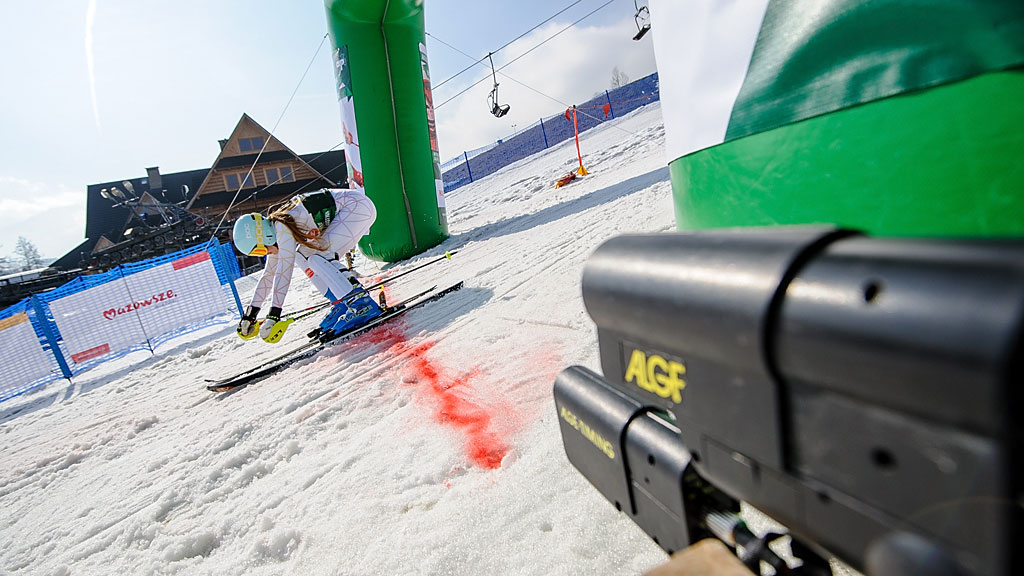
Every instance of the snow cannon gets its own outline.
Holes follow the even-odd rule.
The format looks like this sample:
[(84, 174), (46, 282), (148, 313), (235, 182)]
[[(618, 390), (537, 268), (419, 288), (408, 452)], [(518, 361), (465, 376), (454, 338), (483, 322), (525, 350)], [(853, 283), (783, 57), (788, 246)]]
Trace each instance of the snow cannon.
[(1024, 233), (1024, 108), (1024, 3), (1013, 0), (946, 1), (756, 0), (749, 2), (650, 0), (651, 21), (654, 37), (677, 229), (686, 230), (731, 227), (829, 223), (887, 236), (1018, 236)]
[(364, 190), (377, 207), (377, 218), (369, 233), (358, 243), (362, 252), (372, 259), (390, 262), (402, 260), (439, 244), (449, 236), (426, 49), (422, 0), (324, 0), (333, 49), (334, 66), (350, 186)]

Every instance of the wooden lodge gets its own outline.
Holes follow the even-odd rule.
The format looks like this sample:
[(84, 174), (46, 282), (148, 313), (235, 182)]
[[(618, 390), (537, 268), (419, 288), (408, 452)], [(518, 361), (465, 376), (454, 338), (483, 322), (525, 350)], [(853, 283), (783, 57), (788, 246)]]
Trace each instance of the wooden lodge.
[[(208, 240), (215, 234), (223, 242), (229, 242), (232, 223), (239, 215), (251, 212), (267, 212), (269, 207), (299, 193), (327, 187), (346, 187), (347, 169), (343, 149), (303, 155), (297, 154), (244, 113), (229, 137), (220, 141), (220, 150), (210, 168), (163, 174), (156, 168), (147, 168), (147, 176), (89, 185), (87, 191), (86, 240), (51, 265), (61, 271), (103, 271), (117, 265), (173, 252)], [(240, 258), (242, 265), (253, 264)]]

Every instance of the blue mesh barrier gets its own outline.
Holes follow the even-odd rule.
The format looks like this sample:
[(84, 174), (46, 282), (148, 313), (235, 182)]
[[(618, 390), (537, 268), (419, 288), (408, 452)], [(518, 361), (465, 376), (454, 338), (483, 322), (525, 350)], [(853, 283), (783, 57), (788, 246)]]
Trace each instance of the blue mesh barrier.
[[(564, 112), (545, 118), (510, 137), (472, 151), (467, 151), (441, 165), (444, 187), (446, 193), (493, 173), (506, 166), (573, 137), (574, 133), (572, 122), (567, 119)], [(657, 73), (602, 94), (577, 107), (577, 124), (580, 133), (606, 122), (622, 116), (649, 103), (659, 100), (659, 90)]]
[(9, 399), (50, 382), (64, 377), (65, 373), (36, 322), (36, 312), (29, 298), (0, 311), (0, 349), (5, 350), (0, 365), (0, 401)]
[[(234, 283), (241, 273), (230, 244), (222, 245), (214, 241), (141, 262), (122, 265), (105, 273), (80, 276), (52, 291), (36, 295), (0, 312), (0, 343), (5, 350), (16, 347), (19, 352), (0, 359), (0, 402), (58, 378), (68, 378), (100, 363), (139, 350), (153, 350), (163, 342), (213, 324), (222, 323), (233, 307), (240, 315), (241, 306)], [(68, 303), (93, 288), (101, 288), (100, 304), (86, 302), (75, 306)], [(103, 345), (82, 351), (80, 342), (91, 337), (105, 339), (104, 331), (113, 334)], [(61, 323), (76, 336), (71, 339), (78, 342), (76, 350), (71, 350), (59, 327)], [(88, 323), (74, 322), (76, 316), (92, 318)], [(126, 325), (130, 332), (137, 329), (139, 337), (125, 336)], [(61, 309), (60, 321), (54, 317), (54, 306)], [(210, 274), (206, 262), (212, 265), (215, 276)]]

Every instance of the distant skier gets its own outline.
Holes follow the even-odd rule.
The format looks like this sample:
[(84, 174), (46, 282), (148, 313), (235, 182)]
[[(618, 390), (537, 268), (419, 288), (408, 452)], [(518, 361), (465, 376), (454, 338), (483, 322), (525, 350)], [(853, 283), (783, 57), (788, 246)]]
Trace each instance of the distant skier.
[[(380, 308), (367, 293), (356, 293), (362, 288), (352, 273), (334, 259), (352, 249), (361, 237), (368, 232), (376, 217), (376, 209), (372, 202), (362, 191), (347, 189), (324, 189), (319, 191), (297, 195), (264, 217), (257, 213), (247, 214), (237, 219), (233, 229), (233, 242), (241, 253), (251, 256), (266, 256), (266, 266), (250, 302), (237, 328), (238, 335), (246, 341), (258, 335), (265, 341), (275, 343), (281, 339), (292, 319), (281, 319), (282, 308), (290, 285), (295, 264), (300, 265), (315, 287), (330, 301), (346, 300), (335, 304), (320, 326), (321, 332), (340, 331), (346, 327), (367, 321), (381, 313)], [(270, 310), (261, 324), (255, 318), (268, 294), (272, 294)]]

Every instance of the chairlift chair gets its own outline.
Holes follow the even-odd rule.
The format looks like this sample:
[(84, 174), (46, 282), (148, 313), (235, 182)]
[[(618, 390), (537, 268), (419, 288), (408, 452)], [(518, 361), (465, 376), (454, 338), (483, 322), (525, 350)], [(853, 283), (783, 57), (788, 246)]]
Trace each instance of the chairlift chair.
[(651, 26), (649, 21), (650, 15), (647, 5), (640, 7), (637, 0), (634, 0), (634, 5), (636, 9), (634, 18), (638, 29), (638, 31), (633, 37), (633, 41), (640, 41), (646, 33), (650, 30)]
[(488, 103), (492, 114), (497, 118), (503, 117), (510, 110), (510, 105), (507, 104), (499, 105), (498, 100), (498, 87), (499, 85), (496, 79), (496, 70), (495, 70), (492, 58), (492, 53), (488, 53), (488, 58), (490, 62), (492, 70), (493, 87), (488, 97)]

